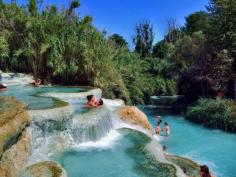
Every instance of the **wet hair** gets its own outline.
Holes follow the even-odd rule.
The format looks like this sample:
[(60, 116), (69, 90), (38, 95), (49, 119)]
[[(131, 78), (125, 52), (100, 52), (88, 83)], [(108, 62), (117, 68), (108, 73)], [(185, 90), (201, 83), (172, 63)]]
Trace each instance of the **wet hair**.
[(168, 125), (168, 123), (166, 122), (163, 124)]
[(161, 121), (159, 121), (158, 120), (157, 125), (160, 125), (161, 123)]
[(100, 99), (98, 105), (103, 105), (103, 103), (104, 103), (102, 99)]
[(211, 175), (209, 169), (207, 165), (204, 165), (200, 166), (200, 172), (202, 172), (203, 173), (203, 177), (211, 177)]
[(88, 101), (91, 101), (94, 95), (88, 95), (87, 98)]

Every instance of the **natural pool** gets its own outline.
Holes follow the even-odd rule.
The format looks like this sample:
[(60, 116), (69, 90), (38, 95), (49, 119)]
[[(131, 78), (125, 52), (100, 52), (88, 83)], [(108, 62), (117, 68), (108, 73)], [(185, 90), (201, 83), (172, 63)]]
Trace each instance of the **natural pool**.
[(236, 177), (236, 152), (235, 154), (236, 146), (236, 135), (234, 134), (226, 133), (222, 131), (209, 129), (196, 124), (194, 124), (186, 120), (180, 115), (173, 115), (164, 113), (154, 108), (142, 107), (142, 110), (147, 114), (152, 125), (155, 127), (157, 120), (154, 116), (159, 115), (163, 115), (163, 122), (167, 121), (171, 128), (171, 136), (163, 140), (161, 144), (168, 146), (168, 152), (179, 155), (183, 156), (188, 157), (202, 164), (207, 164), (212, 169), (217, 177)]
[[(54, 160), (59, 162), (66, 170), (69, 177), (76, 177), (81, 176), (92, 177), (97, 176), (101, 177), (120, 176), (136, 177), (137, 176), (161, 176), (166, 177), (171, 168), (164, 166), (153, 159), (144, 149), (144, 145), (149, 142), (149, 138), (144, 134), (126, 129), (116, 130), (106, 120), (96, 127), (92, 124), (86, 127), (87, 121), (83, 122), (83, 129), (63, 130), (63, 132), (55, 131), (45, 132), (39, 131), (37, 135), (33, 139), (35, 149), (31, 158), (31, 163), (43, 160)], [(208, 164), (216, 176), (223, 177), (234, 177), (236, 173), (235, 164), (236, 155), (234, 152), (236, 148), (236, 135), (227, 133), (217, 130), (211, 130), (187, 121), (181, 116), (162, 113), (155, 108), (141, 107), (142, 110), (147, 114), (152, 125), (155, 126), (157, 120), (153, 116), (163, 114), (163, 121), (167, 121), (171, 127), (171, 137), (162, 141), (161, 144), (168, 146), (168, 152), (179, 155), (188, 157), (202, 164)], [(47, 87), (35, 88), (29, 85), (20, 85), (16, 86), (9, 86), (9, 90), (5, 92), (0, 92), (0, 96), (5, 95), (16, 96), (17, 99), (28, 104), (30, 109), (40, 109), (51, 108), (55, 106), (55, 99), (48, 97), (37, 97), (36, 94), (47, 93), (68, 93), (81, 92), (87, 90), (83, 88)], [(85, 109), (82, 105), (86, 100), (76, 100), (70, 99), (69, 102), (75, 110), (73, 121), (74, 119), (76, 124)], [(91, 137), (80, 133), (85, 130), (90, 134), (90, 127), (92, 131), (98, 127), (101, 131), (94, 131), (98, 140), (83, 142), (70, 142), (83, 137), (92, 139)], [(29, 128), (34, 131), (40, 127), (34, 125)], [(38, 147), (39, 144), (44, 146)], [(58, 152), (58, 145), (60, 147)]]
[(38, 94), (50, 92), (57, 93), (61, 92), (66, 93), (71, 93), (84, 91), (86, 90), (85, 88), (71, 87), (34, 87), (30, 85), (17, 85), (15, 86), (9, 86), (7, 91), (1, 92), (0, 91), (0, 96), (15, 96), (17, 99), (18, 100), (26, 103), (29, 107), (29, 109), (44, 109), (49, 108), (54, 106), (57, 100), (49, 97), (37, 97), (36, 95)]

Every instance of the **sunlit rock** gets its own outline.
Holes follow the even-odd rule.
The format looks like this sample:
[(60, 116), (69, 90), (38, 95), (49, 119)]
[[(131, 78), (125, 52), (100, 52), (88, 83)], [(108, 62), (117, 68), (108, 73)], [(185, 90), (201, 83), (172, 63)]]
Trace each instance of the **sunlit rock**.
[(4, 150), (8, 148), (14, 139), (14, 137), (18, 136), (22, 131), (30, 122), (30, 118), (28, 113), (26, 109), (27, 108), (25, 104), (18, 102), (15, 98), (11, 97), (0, 97), (0, 155), (2, 154)]
[(131, 124), (140, 126), (150, 131), (152, 130), (152, 128), (145, 114), (136, 107), (132, 106), (126, 106), (121, 108), (117, 110), (116, 111), (117, 115), (118, 113), (119, 118), (126, 122)]
[(41, 162), (30, 166), (26, 168), (24, 172), (19, 176), (21, 177), (67, 177), (67, 175), (65, 171), (58, 163), (50, 161), (44, 161), (46, 162)]
[(15, 177), (19, 175), (27, 163), (28, 158), (30, 154), (31, 149), (30, 144), (30, 138), (27, 129), (25, 129), (22, 133), (20, 137), (18, 139), (17, 143), (13, 145), (2, 154), (2, 157), (0, 163), (0, 176), (3, 177)]

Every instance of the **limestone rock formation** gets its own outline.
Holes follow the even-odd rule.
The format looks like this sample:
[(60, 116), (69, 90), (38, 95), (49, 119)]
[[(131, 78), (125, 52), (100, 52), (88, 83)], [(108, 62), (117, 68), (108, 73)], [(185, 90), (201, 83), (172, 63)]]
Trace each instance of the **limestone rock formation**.
[(67, 176), (65, 171), (58, 163), (50, 161), (44, 161), (46, 162), (41, 162), (30, 166), (26, 168), (24, 172), (19, 176), (21, 177), (65, 177)]
[(16, 137), (20, 135), (25, 128), (30, 122), (30, 118), (26, 108), (27, 108), (25, 104), (19, 102), (13, 97), (0, 97), (0, 155), (2, 155), (3, 151), (7, 149), (13, 142)]
[(172, 155), (167, 155), (166, 159), (173, 163), (177, 165), (184, 171), (185, 171), (186, 175), (193, 177), (197, 177), (199, 176), (199, 172), (200, 166), (195, 162), (189, 159), (183, 157)]
[(147, 116), (141, 111), (136, 107), (134, 106), (126, 106), (121, 108), (117, 110), (116, 111), (116, 112), (121, 119), (126, 122), (131, 124), (140, 126), (150, 131), (153, 129), (148, 121)]
[[(11, 146), (11, 148), (10, 148), (3, 153), (0, 164), (0, 174), (2, 173), (6, 173), (4, 175), (7, 177), (13, 177), (18, 176), (27, 163), (28, 158), (30, 154), (31, 147), (30, 146), (30, 137), (28, 132), (26, 128), (22, 133), (21, 137), (18, 139), (17, 143)], [(2, 171), (1, 172), (1, 167), (4, 170)]]
[(26, 105), (17, 101), (12, 97), (0, 97), (0, 158), (0, 177), (14, 177), (19, 175), (19, 174), (26, 164), (30, 153), (30, 139), (29, 134), (26, 127), (30, 122), (30, 118), (28, 114)]
[(29, 113), (31, 118), (33, 122), (38, 122), (48, 120), (61, 121), (66, 120), (72, 116), (73, 112), (74, 112), (72, 107), (68, 105), (63, 107), (58, 107), (49, 109), (35, 110), (30, 110)]

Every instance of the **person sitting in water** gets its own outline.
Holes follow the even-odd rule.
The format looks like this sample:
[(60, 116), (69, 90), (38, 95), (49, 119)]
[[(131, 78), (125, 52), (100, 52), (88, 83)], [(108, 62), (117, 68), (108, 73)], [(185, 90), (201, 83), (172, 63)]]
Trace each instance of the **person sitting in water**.
[(7, 85), (4, 83), (0, 83), (0, 91), (4, 91), (7, 90)]
[(155, 130), (156, 134), (160, 135), (161, 131), (161, 123), (160, 120), (157, 124), (156, 131)]
[(96, 107), (98, 104), (98, 102), (95, 96), (93, 95), (88, 95), (87, 98), (88, 102), (87, 100), (87, 106), (92, 107)]
[(34, 84), (36, 86), (34, 87), (38, 87), (42, 84), (42, 80), (41, 79), (37, 79)]
[(102, 99), (101, 98), (98, 102), (97, 100), (97, 106), (102, 106), (104, 103)]
[(200, 177), (214, 177), (213, 174), (212, 176), (210, 172), (208, 166), (204, 165), (203, 165), (201, 166), (200, 167)]
[(165, 126), (164, 130), (166, 134), (166, 136), (170, 136), (170, 128), (167, 122), (165, 122)]

